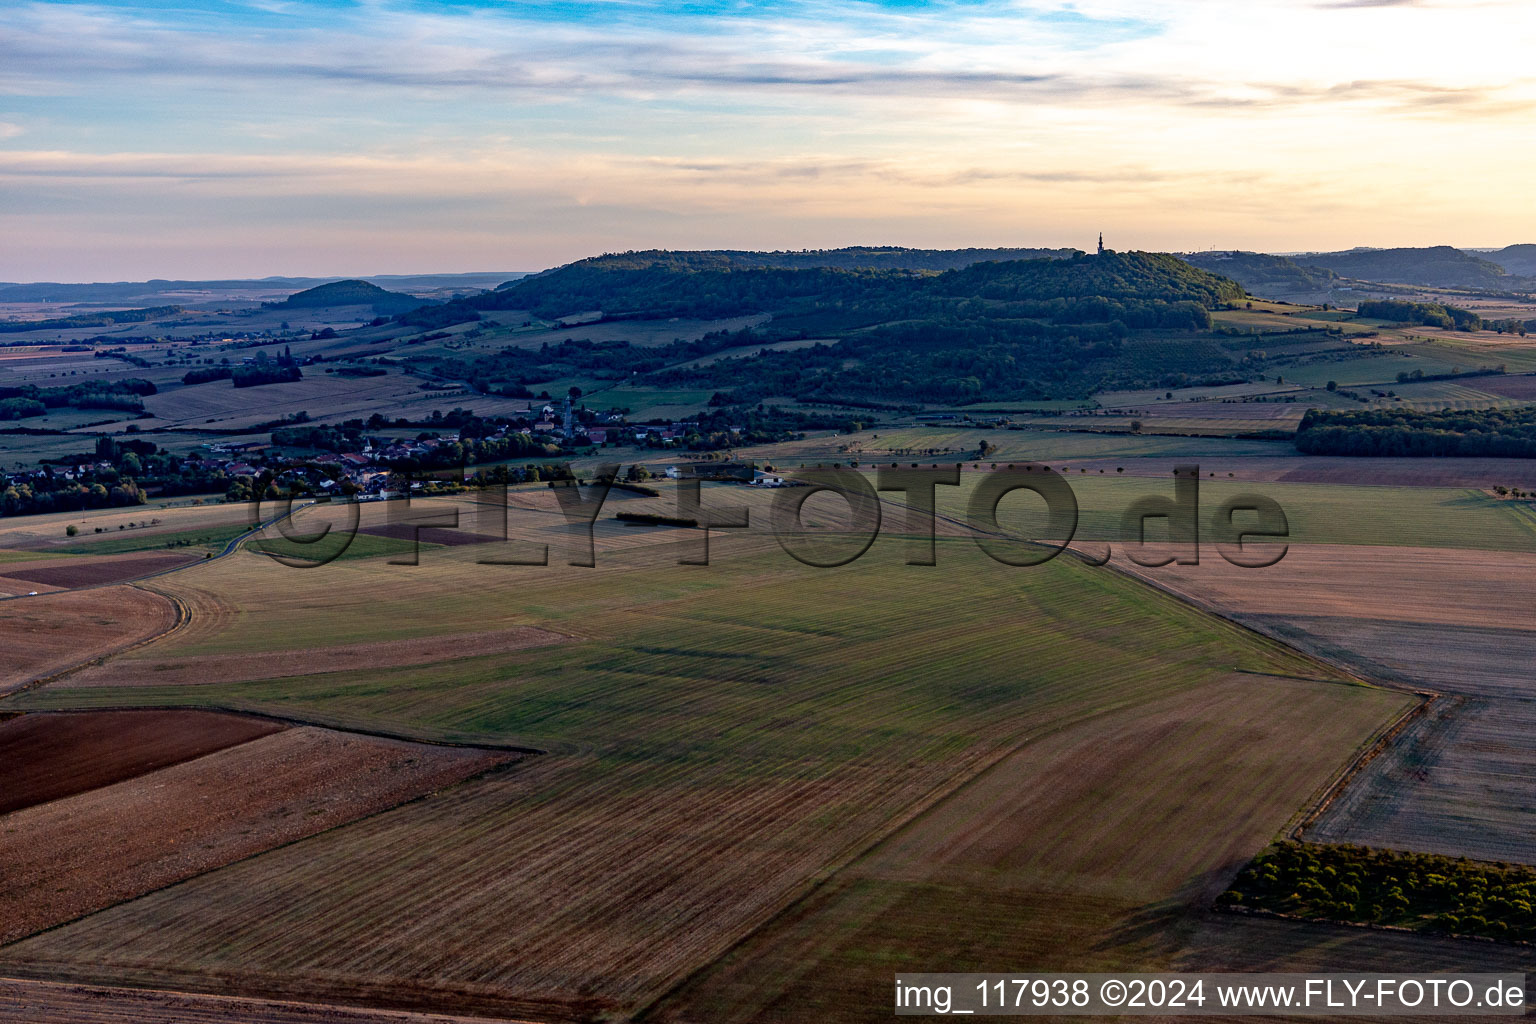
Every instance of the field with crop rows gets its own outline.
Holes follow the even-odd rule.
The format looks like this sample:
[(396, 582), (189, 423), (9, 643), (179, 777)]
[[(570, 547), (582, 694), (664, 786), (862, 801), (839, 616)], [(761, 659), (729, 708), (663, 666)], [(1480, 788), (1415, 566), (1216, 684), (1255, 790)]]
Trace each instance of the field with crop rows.
[(72, 592), (64, 591), (0, 600), (0, 630), (6, 638), (6, 657), (0, 677), (0, 696), (92, 658), (103, 656), (164, 633), (176, 626), (179, 616), (173, 603), (162, 596), (131, 586), (117, 586)]
[(1269, 634), (1380, 679), (1445, 695), (1387, 753), (1376, 759), (1307, 833), (1314, 838), (1526, 863), (1536, 859), (1536, 817), (1526, 796), (1536, 784), (1536, 705), (1530, 700), (1528, 664), (1536, 655), (1528, 582), (1536, 563), (1531, 552), (1298, 546), (1278, 565), (1266, 570), (1242, 570), (1221, 562), (1137, 571)]
[[(804, 568), (762, 538), (717, 539), (718, 565), (676, 566), (676, 532), (605, 527), (596, 570), (567, 567), (564, 522), (549, 515), (529, 535), (552, 544), (551, 566), (480, 566), (486, 544), (433, 549), (411, 568), (366, 558), (298, 571), (246, 553), (161, 580), (194, 610), (192, 624), (149, 652), (169, 665), (204, 655), (333, 646), (533, 626), (570, 636), (566, 642), (444, 659), (242, 681), (35, 690), (23, 703), (33, 707), (198, 703), (431, 739), (495, 740), (549, 751), (520, 767), (190, 880), (4, 949), (0, 969), (24, 975), (416, 1005), (439, 1004), (565, 1019), (645, 1007), (811, 891), (812, 884), (984, 770), (1030, 749), (1025, 740), (1070, 733), (1072, 754), (1041, 754), (1037, 767), (1102, 749), (1107, 772), (1163, 773), (1174, 788), (1235, 776), (1226, 745), (1258, 736), (1221, 708), (1284, 703), (1301, 710), (1263, 727), (1254, 757), (1295, 746), (1306, 710), (1334, 724), (1313, 736), (1317, 754), (1289, 788), (1264, 797), (1230, 848), (1172, 863), (1161, 885), (1181, 893), (1208, 861), (1226, 863), (1261, 845), (1402, 698), (1337, 680), (1323, 668), (1117, 575), (1067, 560), (1018, 571), (983, 561), (968, 541), (944, 538), (939, 570), (905, 567), (896, 543), (840, 571)], [(1102, 853), (1081, 872), (1090, 891), (1095, 872), (1121, 873), (1132, 887), (1140, 869)], [(1018, 866), (1047, 890), (1060, 883), (1040, 861)], [(1163, 719), (1151, 732), (1130, 723), (1136, 708)], [(1161, 736), (1159, 759), (1145, 760), (1153, 733)], [(549, 492), (514, 496), (534, 506)]]

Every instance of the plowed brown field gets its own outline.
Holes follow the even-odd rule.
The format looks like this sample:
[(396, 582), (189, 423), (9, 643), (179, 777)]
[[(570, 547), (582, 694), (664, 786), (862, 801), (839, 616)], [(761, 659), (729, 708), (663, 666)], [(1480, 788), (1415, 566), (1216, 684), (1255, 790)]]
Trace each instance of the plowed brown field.
[[(0, 816), (0, 944), (234, 861), (384, 809), (518, 758), (510, 752), (438, 747), (303, 726), (277, 731), (171, 766)], [(115, 751), (110, 733), (100, 733), (90, 746), (73, 749), (109, 759)], [(117, 719), (109, 714), (24, 716), (47, 726), (82, 718)], [(189, 723), (154, 713), (168, 733)]]
[(7, 578), (68, 589), (124, 582), (202, 560), (200, 555), (195, 557), (187, 554), (153, 554), (94, 557), (81, 556), (43, 561), (4, 565), (4, 574)]
[(0, 814), (107, 786), (281, 730), (280, 723), (251, 717), (191, 710), (149, 710), (68, 714), (26, 714), (0, 722)]

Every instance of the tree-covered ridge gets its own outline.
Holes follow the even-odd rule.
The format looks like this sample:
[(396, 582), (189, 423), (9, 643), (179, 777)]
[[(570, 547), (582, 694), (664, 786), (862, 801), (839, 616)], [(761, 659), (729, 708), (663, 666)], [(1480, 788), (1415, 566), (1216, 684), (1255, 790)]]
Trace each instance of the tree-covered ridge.
[(1030, 301), (1091, 298), (1173, 303), (1192, 302), (1210, 310), (1245, 297), (1244, 289), (1234, 281), (1199, 269), (1170, 254), (1141, 252), (1109, 253), (1065, 260), (1035, 260), (980, 264), (934, 277), (924, 285), (936, 294), (1010, 301)]
[[(437, 357), (430, 367), (439, 376), (468, 380), (480, 391), (525, 396), (546, 382), (574, 376), (713, 390), (718, 404), (751, 405), (775, 396), (859, 403), (969, 402), (985, 396), (996, 399), (1080, 398), (1103, 386), (1173, 386), (1211, 375), (1230, 379), (1243, 354), (1209, 343), (1210, 309), (1242, 299), (1241, 286), (1162, 254), (1110, 253), (1066, 259), (989, 262), (939, 274), (898, 271), (680, 269), (673, 263), (615, 269), (612, 261), (574, 265), (470, 302), (547, 305), (550, 310), (602, 309), (607, 316), (721, 316), (751, 312), (772, 313), (763, 327), (642, 349), (623, 342), (595, 343), (575, 337), (534, 350), (511, 347), (483, 356)], [(767, 348), (700, 366), (685, 365), (702, 355), (792, 340), (824, 338), (829, 342), (791, 351)], [(1174, 347), (1151, 355), (1129, 341), (1151, 330)]]
[(1361, 317), (1451, 329), (1475, 331), (1483, 329), (1483, 321), (1478, 315), (1468, 310), (1451, 305), (1436, 303), (1421, 303), (1391, 300), (1367, 300), (1359, 303), (1357, 313)]
[(1481, 254), (1481, 257), (1500, 266), (1512, 275), (1536, 277), (1536, 244), (1525, 243), (1509, 246), (1496, 252)]
[[(1034, 302), (1081, 299), (1117, 299), (1138, 302), (1194, 302), (1208, 309), (1243, 298), (1244, 292), (1236, 282), (1202, 271), (1164, 253), (1110, 253), (1094, 256), (978, 263), (941, 273), (897, 270), (742, 268), (690, 262), (690, 254), (663, 254), (651, 261), (642, 253), (626, 260), (586, 260), (465, 301), (474, 309), (530, 309), (542, 316), (555, 317), (579, 311), (601, 310), (609, 317), (723, 317), (759, 313), (783, 314), (833, 309), (866, 314), (850, 322), (851, 327), (952, 311), (960, 301)], [(1008, 315), (1034, 315), (1010, 309)]]
[(514, 283), (510, 288), (469, 298), (463, 304), (475, 310), (527, 309), (542, 317), (553, 318), (577, 312), (600, 309), (610, 318), (659, 318), (686, 317), (712, 319), (779, 310), (818, 299), (825, 303), (849, 303), (890, 291), (890, 282), (896, 275), (907, 276), (905, 271), (855, 271), (834, 269), (722, 268), (693, 269), (660, 262), (641, 266), (615, 266), (604, 264), (576, 264)]
[(1235, 280), (1251, 293), (1267, 297), (1324, 291), (1332, 288), (1338, 275), (1326, 268), (1305, 266), (1285, 257), (1261, 253), (1238, 251), (1214, 251), (1181, 255), (1182, 259), (1194, 266)]
[(1295, 447), (1307, 454), (1361, 456), (1482, 456), (1536, 458), (1536, 405), (1510, 409), (1419, 411), (1408, 409), (1379, 409), (1343, 412), (1308, 411), (1297, 430)]
[[(1068, 258), (1081, 253), (1075, 249), (1022, 248), (970, 248), (950, 250), (918, 249), (894, 246), (855, 246), (826, 250), (793, 250), (773, 251), (709, 250), (688, 251), (648, 250), (606, 254), (578, 261), (568, 267), (620, 269), (641, 269), (658, 265), (681, 271), (763, 268), (790, 269), (898, 270), (938, 272), (966, 267), (978, 262), (1051, 258)], [(498, 291), (512, 287), (517, 281), (508, 281), (497, 287)]]
[(431, 304), (408, 294), (392, 292), (365, 281), (353, 279), (328, 283), (295, 293), (282, 302), (267, 304), (270, 309), (301, 309), (351, 305), (369, 305), (382, 316), (406, 312)]
[(1429, 854), (1407, 853), (1356, 846), (1283, 842), (1262, 853), (1239, 874), (1232, 887), (1217, 900), (1220, 905), (1261, 910), (1297, 917), (1363, 924), (1383, 924), (1406, 928), (1520, 941), (1536, 940), (1536, 869), (1504, 864), (1487, 864)]
[(127, 323), (141, 323), (176, 315), (185, 311), (182, 306), (163, 306), (149, 308), (85, 313), (51, 319), (27, 321), (0, 321), (0, 333), (19, 333), (29, 331), (51, 329), (67, 329), (110, 326)]
[(1444, 287), (1458, 287), (1488, 289), (1509, 289), (1513, 283), (1499, 264), (1448, 246), (1401, 248), (1306, 254), (1294, 257), (1295, 262), (1306, 266), (1327, 268), (1343, 276), (1379, 282)]
[(1065, 327), (1029, 319), (915, 320), (859, 332), (838, 343), (788, 351), (770, 351), (654, 375), (659, 385), (717, 389), (716, 402), (751, 405), (774, 395), (789, 395), (803, 401), (836, 401), (844, 404), (933, 402), (964, 403), (988, 398), (1029, 399), (1086, 397), (1099, 382), (1104, 364), (1118, 356), (1126, 328), (1106, 325)]

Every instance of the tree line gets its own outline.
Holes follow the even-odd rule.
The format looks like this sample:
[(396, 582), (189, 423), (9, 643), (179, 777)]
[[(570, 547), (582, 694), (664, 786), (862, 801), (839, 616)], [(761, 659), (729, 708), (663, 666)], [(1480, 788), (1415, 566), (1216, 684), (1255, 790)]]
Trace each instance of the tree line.
[(1218, 900), (1218, 905), (1264, 910), (1289, 916), (1363, 924), (1377, 924), (1527, 942), (1536, 939), (1536, 869), (1499, 863), (1489, 864), (1429, 854), (1406, 853), (1351, 845), (1318, 844), (1290, 841), (1277, 844), (1254, 859)]
[(1344, 412), (1308, 411), (1298, 429), (1294, 444), (1302, 453), (1323, 455), (1420, 457), (1439, 456), (1536, 458), (1536, 406), (1511, 409), (1420, 411), (1408, 409), (1378, 409)]

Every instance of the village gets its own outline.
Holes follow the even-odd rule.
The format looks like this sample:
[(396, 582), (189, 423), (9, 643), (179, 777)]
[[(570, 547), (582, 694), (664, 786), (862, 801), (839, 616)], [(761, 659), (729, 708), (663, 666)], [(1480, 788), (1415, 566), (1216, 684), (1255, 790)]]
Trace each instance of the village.
[[(630, 424), (621, 412), (597, 413), (576, 407), (570, 395), (559, 406), (531, 404), (522, 414), (500, 422), (486, 435), (469, 439), (456, 430), (411, 439), (364, 436), (355, 450), (310, 454), (292, 451), (274, 442), (250, 441), (216, 442), (205, 446), (205, 453), (187, 456), (187, 466), (203, 473), (221, 473), (229, 480), (312, 467), (324, 472), (313, 484), (321, 494), (356, 496), (360, 500), (394, 497), (403, 485), (401, 474), (428, 469), (440, 481), (445, 470), (457, 473), (463, 482), (470, 482), (498, 463), (474, 457), (475, 447), (495, 449), (499, 441), (513, 449), (535, 450), (553, 461), (601, 448), (627, 446), (653, 450), (688, 449), (690, 439), (697, 440), (700, 425), (694, 420)], [(753, 483), (762, 486), (783, 486), (780, 476), (727, 462), (704, 469), (690, 465), (669, 465), (650, 470), (672, 480), (689, 474)], [(727, 432), (735, 439), (743, 436), (746, 428), (731, 425)], [(423, 485), (419, 479), (408, 485), (419, 490)]]

